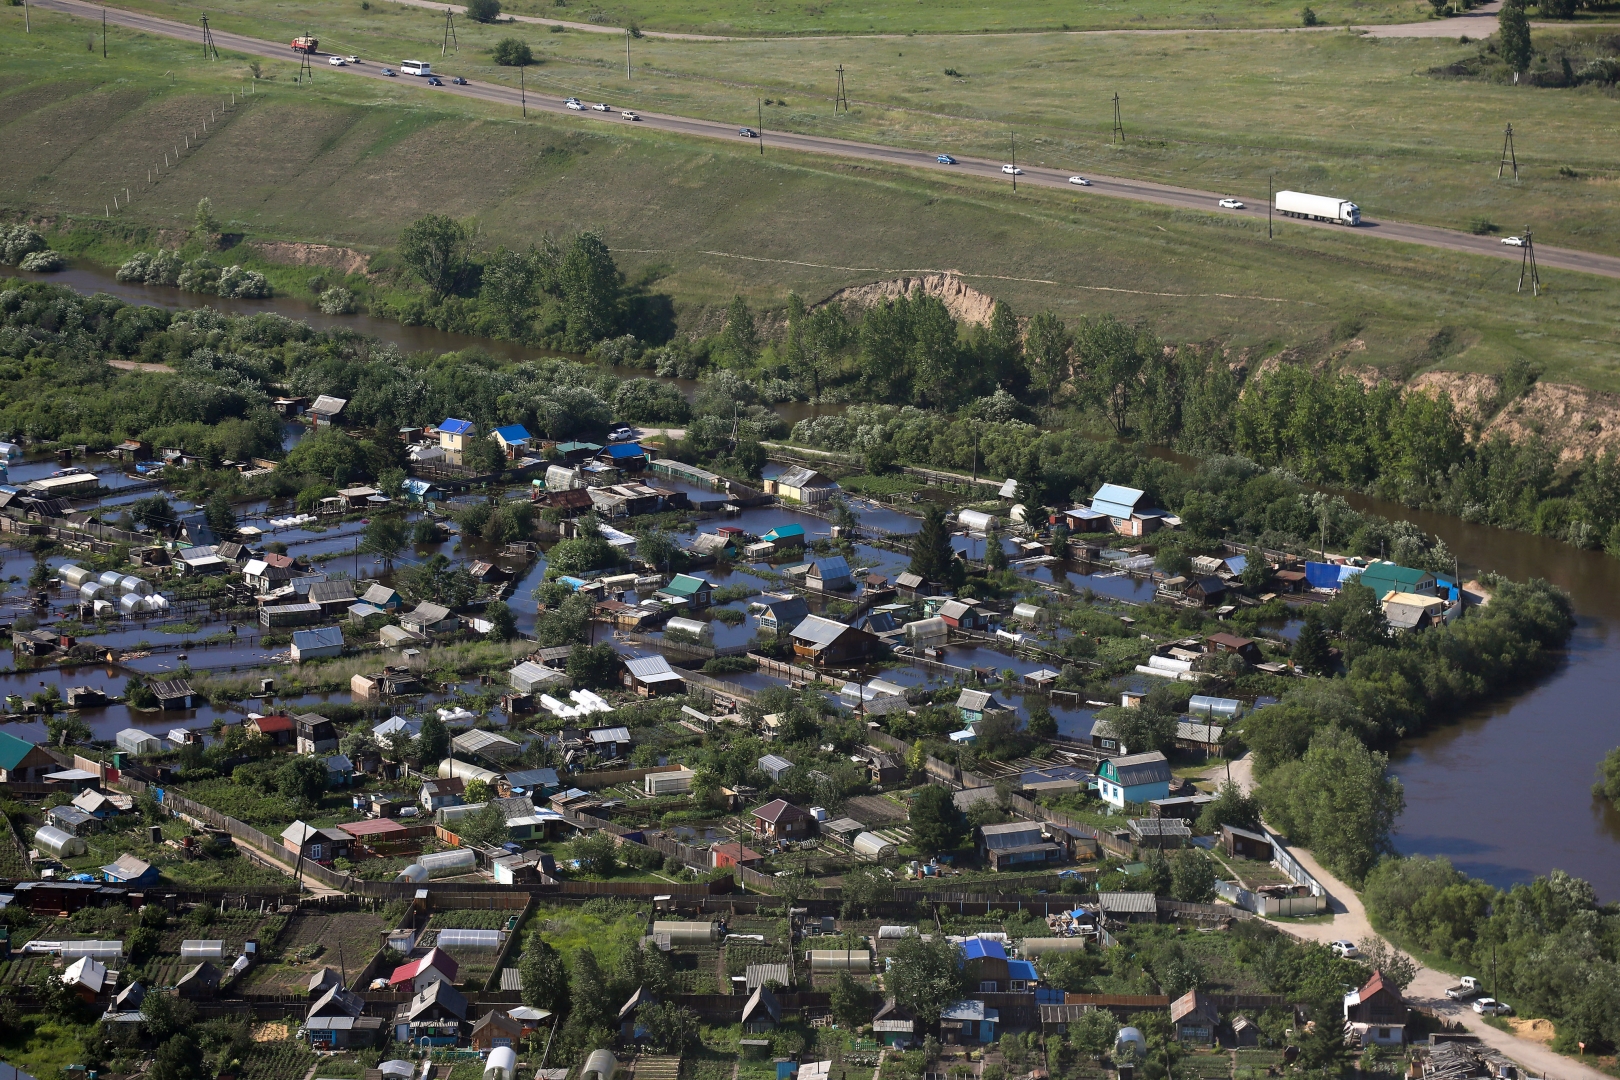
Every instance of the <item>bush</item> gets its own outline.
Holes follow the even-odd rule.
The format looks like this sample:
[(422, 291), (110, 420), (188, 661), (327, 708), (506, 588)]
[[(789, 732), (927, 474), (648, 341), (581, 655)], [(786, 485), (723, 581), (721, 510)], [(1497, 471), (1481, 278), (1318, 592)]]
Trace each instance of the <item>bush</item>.
[(319, 293), (318, 304), (321, 311), (326, 314), (332, 315), (352, 313), (355, 309), (355, 299), (351, 291), (341, 286), (334, 286)]
[(18, 225), (6, 230), (0, 230), (0, 263), (7, 265), (17, 265), (29, 254), (45, 250), (47, 246), (43, 237), (37, 232), (23, 225)]
[(67, 261), (65, 257), (55, 250), (48, 249), (30, 253), (22, 258), (19, 265), (23, 271), (48, 273), (60, 271), (67, 268)]
[(527, 66), (534, 63), (533, 53), (528, 43), (518, 38), (508, 37), (497, 42), (491, 54), (496, 64), (503, 66)]
[(469, 0), (466, 11), (467, 16), (477, 22), (486, 23), (495, 21), (501, 13), (501, 5), (498, 0)]
[(260, 272), (247, 270), (238, 265), (232, 265), (221, 272), (216, 287), (219, 296), (227, 298), (262, 298), (270, 295), (270, 289), (264, 276)]
[(1302, 25), (1308, 27), (1312, 27), (1319, 24), (1319, 18), (1312, 8), (1307, 6), (1302, 9), (1301, 15)]

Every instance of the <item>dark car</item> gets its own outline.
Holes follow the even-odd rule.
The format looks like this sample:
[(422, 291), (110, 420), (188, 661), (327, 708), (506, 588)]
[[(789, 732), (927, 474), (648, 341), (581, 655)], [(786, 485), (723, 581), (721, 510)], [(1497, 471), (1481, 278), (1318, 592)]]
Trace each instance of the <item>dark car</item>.
[(958, 164), (957, 159), (947, 154), (939, 154), (936, 159), (937, 163), (942, 164), (951, 165)]
[(397, 73), (391, 68), (384, 67), (381, 71), (380, 74), (387, 77), (396, 77)]
[(444, 85), (439, 78), (430, 76), (427, 83), (432, 86), (442, 86)]
[(470, 85), (464, 77), (453, 77), (451, 81), (455, 85), (463, 85), (461, 86)]
[(747, 127), (742, 127), (738, 132), (739, 136), (746, 138), (759, 138), (758, 133), (752, 129)]

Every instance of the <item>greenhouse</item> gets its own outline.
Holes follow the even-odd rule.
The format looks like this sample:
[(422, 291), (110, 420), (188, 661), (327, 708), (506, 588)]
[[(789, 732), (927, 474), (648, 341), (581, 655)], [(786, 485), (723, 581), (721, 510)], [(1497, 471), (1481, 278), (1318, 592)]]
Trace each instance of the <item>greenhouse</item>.
[(502, 933), (496, 930), (476, 929), (441, 929), (438, 933), (436, 946), (446, 948), (477, 949), (498, 950), (501, 946)]
[(80, 940), (78, 941), (65, 941), (61, 943), (61, 955), (64, 960), (72, 960), (84, 957), (89, 957), (99, 962), (116, 959), (123, 955), (123, 941)]
[(224, 950), (224, 940), (205, 940), (189, 939), (183, 941), (181, 945), (181, 959), (187, 961), (200, 961), (206, 959), (222, 959)]
[(84, 840), (53, 826), (43, 826), (34, 835), (34, 844), (43, 852), (59, 859), (87, 853), (87, 846)]
[(464, 848), (424, 855), (419, 858), (417, 864), (430, 874), (440, 872), (470, 869), (476, 865), (476, 855), (472, 850)]

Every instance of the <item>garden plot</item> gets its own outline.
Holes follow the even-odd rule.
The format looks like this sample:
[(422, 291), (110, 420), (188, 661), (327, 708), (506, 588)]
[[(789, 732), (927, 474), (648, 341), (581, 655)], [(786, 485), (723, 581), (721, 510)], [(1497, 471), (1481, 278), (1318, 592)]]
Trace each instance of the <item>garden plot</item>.
[(288, 917), (274, 914), (261, 915), (257, 910), (220, 911), (209, 907), (200, 907), (182, 919), (172, 921), (159, 932), (158, 943), (151, 957), (143, 964), (149, 986), (174, 986), (181, 976), (199, 961), (181, 959), (181, 944), (187, 940), (223, 940), (222, 957), (210, 961), (223, 972), (243, 953), (244, 943), (249, 940), (258, 941), (261, 951), (277, 938), (285, 926)]
[(358, 911), (334, 913), (301, 913), (287, 916), (285, 928), (275, 944), (260, 946), (266, 954), (262, 963), (249, 970), (239, 987), (244, 994), (273, 994), (302, 993), (313, 975), (323, 967), (329, 966), (353, 976), (363, 969), (384, 942), (384, 935), (396, 925), (399, 917)]
[[(503, 949), (509, 938), (508, 927), (514, 928), (521, 912), (517, 910), (497, 910), (453, 909), (434, 913), (419, 943), (420, 948), (441, 947), (457, 964), (457, 983), (463, 987), (482, 988), (494, 970)], [(499, 932), (499, 938), (493, 949), (441, 943), (441, 935), (448, 930), (479, 930)]]

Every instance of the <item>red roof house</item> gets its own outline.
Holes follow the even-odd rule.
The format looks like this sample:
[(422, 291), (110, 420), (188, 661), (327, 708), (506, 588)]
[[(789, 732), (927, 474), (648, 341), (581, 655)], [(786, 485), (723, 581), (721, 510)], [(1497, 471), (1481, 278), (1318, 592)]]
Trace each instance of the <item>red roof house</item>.
[(275, 745), (288, 745), (293, 742), (297, 725), (291, 716), (278, 714), (249, 719), (246, 724), (257, 732), (270, 738)]
[(433, 948), (423, 956), (395, 969), (389, 981), (391, 990), (408, 984), (413, 994), (418, 994), (434, 982), (443, 981), (453, 986), (458, 968), (456, 961), (438, 948)]
[(807, 836), (811, 833), (814, 820), (809, 813), (784, 800), (776, 799), (752, 812), (756, 830), (766, 836), (775, 839), (795, 839)]
[(716, 844), (711, 848), (713, 865), (716, 869), (739, 867), (757, 868), (763, 861), (763, 856), (738, 842)]
[(1396, 985), (1386, 979), (1382, 972), (1376, 971), (1361, 989), (1344, 996), (1344, 1017), (1346, 1025), (1346, 1034), (1364, 1046), (1371, 1044), (1398, 1046), (1404, 1044), (1404, 1029), (1408, 1016), (1408, 1010)]

